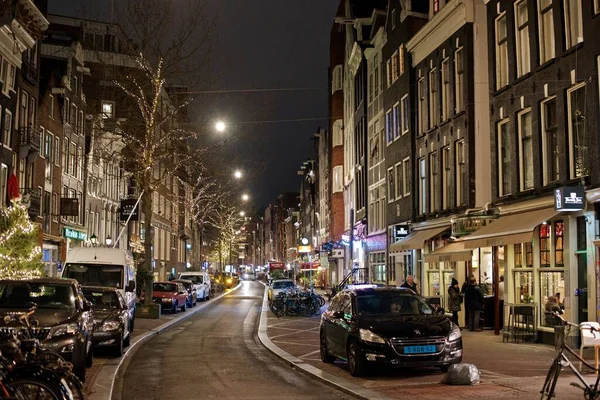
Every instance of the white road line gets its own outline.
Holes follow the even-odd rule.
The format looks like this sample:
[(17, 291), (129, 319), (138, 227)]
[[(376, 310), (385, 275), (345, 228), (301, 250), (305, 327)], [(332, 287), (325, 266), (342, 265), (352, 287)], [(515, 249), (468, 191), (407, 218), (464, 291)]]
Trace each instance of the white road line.
[(302, 358), (309, 356), (316, 354), (320, 352), (320, 350), (315, 350), (317, 351), (314, 351), (307, 353), (303, 355), (298, 356), (298, 358), (304, 359)]
[(294, 334), (306, 332), (311, 333), (319, 333), (317, 332), (310, 332), (313, 330), (311, 329), (307, 330), (300, 330), (279, 335), (269, 337), (271, 338), (271, 340), (281, 337), (286, 336), (288, 336)]

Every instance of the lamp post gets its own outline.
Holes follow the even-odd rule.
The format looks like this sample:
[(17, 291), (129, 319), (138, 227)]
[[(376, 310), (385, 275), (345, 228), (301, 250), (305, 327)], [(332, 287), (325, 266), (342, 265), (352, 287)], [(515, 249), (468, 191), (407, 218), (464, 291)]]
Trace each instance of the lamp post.
[(90, 241), (93, 247), (96, 247), (97, 245), (98, 239), (96, 235), (94, 234), (92, 234), (90, 238)]
[(238, 169), (234, 171), (234, 177), (237, 179), (241, 179), (243, 175), (242, 171)]
[(109, 247), (110, 247), (112, 243), (112, 239), (110, 235), (108, 235), (105, 240), (106, 246)]

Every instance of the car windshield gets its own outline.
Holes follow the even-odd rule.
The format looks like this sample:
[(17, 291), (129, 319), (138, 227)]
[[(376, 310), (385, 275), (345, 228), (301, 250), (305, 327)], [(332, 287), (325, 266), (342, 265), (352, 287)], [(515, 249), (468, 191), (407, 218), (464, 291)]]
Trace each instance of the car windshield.
[(357, 296), (356, 301), (357, 310), (358, 314), (389, 314), (412, 315), (431, 315), (434, 311), (432, 307), (422, 298), (409, 293), (387, 292), (362, 294)]
[(179, 278), (182, 279), (189, 280), (196, 284), (202, 284), (203, 282), (203, 276), (201, 275), (183, 275)]
[(98, 309), (116, 309), (120, 308), (120, 305), (117, 293), (110, 291), (94, 290), (84, 289), (83, 291), (85, 298), (92, 303), (92, 307)]
[(122, 285), (124, 268), (122, 265), (90, 264), (67, 263), (62, 277), (76, 279), (81, 285), (92, 286), (102, 286), (122, 289)]
[(17, 283), (5, 283), (0, 285), (0, 307), (9, 308), (30, 308), (35, 305), (39, 308), (62, 309), (71, 308), (75, 308), (75, 297), (71, 285), (58, 283), (41, 283), (19, 282)]
[(162, 283), (154, 283), (153, 290), (159, 292), (177, 292), (177, 286), (176, 284)]
[(291, 281), (283, 281), (277, 282), (277, 281), (273, 283), (273, 289), (283, 289), (294, 286), (294, 283)]
[(190, 289), (192, 285), (192, 283), (191, 282), (187, 282), (179, 280), (177, 281), (175, 281), (181, 283), (186, 289)]

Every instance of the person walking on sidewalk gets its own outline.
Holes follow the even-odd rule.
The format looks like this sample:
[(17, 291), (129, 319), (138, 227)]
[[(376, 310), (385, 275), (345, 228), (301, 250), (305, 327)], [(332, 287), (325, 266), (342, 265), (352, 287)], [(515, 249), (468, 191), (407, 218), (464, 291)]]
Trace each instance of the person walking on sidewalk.
[(406, 281), (400, 287), (412, 289), (415, 293), (418, 293), (417, 289), (417, 285), (414, 281), (414, 279), (412, 275), (408, 275), (406, 278)]
[(461, 305), (463, 302), (463, 295), (460, 290), (458, 281), (454, 278), (452, 278), (451, 287), (450, 285), (448, 289), (449, 301), (449, 306), (448, 308), (452, 313), (451, 321), (458, 326), (459, 326), (458, 316), (458, 312), (461, 311)]
[(475, 278), (471, 278), (469, 284), (465, 290), (465, 304), (467, 309), (468, 315), (468, 319), (467, 326), (470, 331), (481, 331), (480, 326), (480, 313), (482, 309), (483, 305), (484, 297), (482, 292), (478, 285)]

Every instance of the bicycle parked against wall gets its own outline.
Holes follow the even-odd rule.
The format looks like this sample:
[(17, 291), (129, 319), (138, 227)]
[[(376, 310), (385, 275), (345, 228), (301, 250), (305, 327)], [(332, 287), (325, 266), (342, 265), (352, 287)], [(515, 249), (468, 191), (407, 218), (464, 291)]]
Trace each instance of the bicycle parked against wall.
[(564, 329), (564, 334), (559, 336), (558, 353), (551, 365), (541, 391), (541, 400), (550, 399), (556, 396), (555, 391), (559, 376), (563, 368), (568, 368), (573, 372), (580, 382), (572, 382), (571, 385), (584, 391), (584, 399), (589, 400), (600, 399), (600, 374), (596, 379), (595, 383), (590, 384), (569, 359), (566, 354), (569, 354), (573, 356), (587, 367), (596, 372), (596, 368), (587, 362), (576, 353), (571, 347), (566, 344), (566, 340), (572, 327), (579, 329), (589, 329), (593, 335), (600, 335), (600, 332), (592, 326), (586, 323), (576, 324), (564, 320), (558, 313), (554, 313), (557, 320), (561, 322)]

